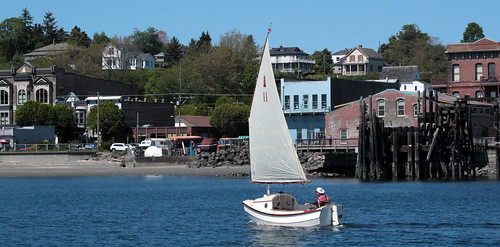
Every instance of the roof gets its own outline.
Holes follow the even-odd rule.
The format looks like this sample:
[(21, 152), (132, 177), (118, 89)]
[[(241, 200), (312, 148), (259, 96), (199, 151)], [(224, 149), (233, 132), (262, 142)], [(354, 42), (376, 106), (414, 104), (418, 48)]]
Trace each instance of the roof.
[(335, 53), (331, 55), (346, 55), (348, 54), (350, 50), (349, 49), (345, 49), (343, 50), (338, 51)]
[(416, 66), (394, 66), (392, 67), (383, 67), (381, 72), (380, 75), (380, 80), (389, 79), (399, 79), (400, 82), (410, 82), (419, 78), (416, 78), (416, 74), (418, 73), (418, 67)]
[(358, 50), (363, 54), (369, 58), (374, 59), (384, 59), (383, 56), (378, 53), (374, 50), (370, 48), (368, 48), (356, 47), (356, 48), (351, 51), (351, 52), (357, 49)]
[(487, 38), (483, 38), (473, 43), (469, 43), (449, 44), (447, 46), (446, 53), (460, 52), (481, 51), (496, 51), (500, 50), (500, 42), (497, 42), (493, 40)]
[(73, 47), (71, 44), (65, 43), (59, 43), (55, 44), (52, 44), (36, 49), (29, 53), (23, 55), (26, 56), (44, 56), (49, 54), (54, 55), (60, 54), (61, 53)]
[(284, 47), (280, 46), (279, 48), (272, 48), (270, 51), (270, 56), (287, 55), (302, 55), (306, 56), (310, 55), (306, 53), (297, 47)]
[[(213, 127), (210, 123), (210, 116), (181, 116), (182, 123), (183, 121), (187, 127)], [(176, 116), (176, 121), (178, 121), (177, 118)]]

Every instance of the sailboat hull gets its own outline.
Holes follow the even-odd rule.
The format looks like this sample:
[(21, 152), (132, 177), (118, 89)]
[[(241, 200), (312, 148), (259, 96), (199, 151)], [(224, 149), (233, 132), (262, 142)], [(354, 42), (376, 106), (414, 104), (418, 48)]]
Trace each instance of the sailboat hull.
[[(319, 208), (312, 208), (305, 206), (296, 204), (294, 197), (291, 201), (288, 207), (276, 207), (276, 196), (281, 196), (284, 194), (278, 194), (274, 195), (268, 195), (255, 200), (249, 200), (243, 201), (245, 211), (251, 220), (257, 224), (264, 225), (289, 226), (292, 227), (304, 227), (319, 226), (340, 225), (341, 223), (343, 205), (330, 204)], [(285, 198), (282, 202), (287, 202)]]

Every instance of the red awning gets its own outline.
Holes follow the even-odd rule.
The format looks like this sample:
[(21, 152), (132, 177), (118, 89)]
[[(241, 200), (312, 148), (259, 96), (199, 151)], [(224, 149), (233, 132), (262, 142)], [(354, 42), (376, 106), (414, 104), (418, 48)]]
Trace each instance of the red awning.
[(9, 140), (1, 139), (0, 142), (0, 144), (7, 144), (11, 142)]

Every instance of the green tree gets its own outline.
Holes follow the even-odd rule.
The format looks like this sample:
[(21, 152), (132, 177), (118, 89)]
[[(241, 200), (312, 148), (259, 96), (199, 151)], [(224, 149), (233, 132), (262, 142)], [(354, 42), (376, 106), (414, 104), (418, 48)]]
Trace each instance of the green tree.
[(447, 63), (445, 53), (445, 47), (441, 44), (437, 38), (431, 38), (428, 34), (421, 31), (415, 23), (410, 25), (404, 25), (401, 31), (396, 35), (392, 35), (389, 39), (389, 43), (382, 45), (380, 50), (383, 54), (385, 61), (391, 65), (396, 66), (402, 66), (417, 65), (423, 80), (429, 80), (432, 78), (441, 78), (445, 77)]
[(96, 44), (100, 45), (104, 44), (106, 45), (110, 43), (111, 39), (103, 32), (100, 33), (100, 34), (96, 32), (95, 34), (94, 32), (93, 38), (91, 42), (91, 44)]
[[(110, 141), (113, 137), (119, 140), (123, 139), (125, 127), (124, 122), (125, 117), (123, 111), (119, 109), (117, 105), (109, 101), (105, 101), (99, 105), (99, 128), (101, 129), (102, 137), (103, 141)], [(90, 108), (87, 120), (87, 125), (90, 130), (97, 131), (97, 106)]]
[(91, 40), (84, 31), (80, 31), (82, 30), (77, 26), (75, 26), (72, 30), (66, 42), (73, 45), (81, 47), (89, 47), (91, 42)]
[(22, 25), (22, 21), (18, 18), (13, 17), (6, 19), (0, 23), (0, 53), (4, 60), (7, 61), (11, 60), (13, 56), (17, 53), (17, 46), (16, 44), (17, 38), (16, 34), (18, 33), (19, 29)]
[(472, 23), (468, 23), (468, 25), (465, 30), (463, 34), (463, 40), (461, 40), (461, 43), (471, 43), (481, 39), (485, 37), (483, 33), (483, 30), (481, 26), (474, 22), (470, 22)]
[(42, 27), (42, 29), (44, 33), (45, 40), (44, 44), (47, 45), (53, 42), (58, 42), (57, 37), (58, 31), (57, 22), (54, 17), (52, 12), (49, 11), (45, 13), (43, 22)]
[(18, 126), (45, 125), (54, 126), (56, 135), (60, 138), (61, 142), (67, 142), (71, 141), (73, 137), (74, 123), (73, 113), (71, 109), (64, 105), (60, 105), (52, 106), (47, 104), (43, 104), (37, 101), (31, 101), (31, 100), (24, 103), (15, 113), (15, 121)]
[(147, 30), (143, 31), (142, 32), (136, 29), (135, 30), (132, 36), (130, 36), (131, 42), (135, 45), (142, 51), (154, 55), (162, 51), (163, 45), (158, 36), (158, 35), (154, 34), (158, 31), (156, 29), (152, 27), (148, 27)]
[(20, 126), (43, 125), (49, 125), (50, 115), (49, 111), (51, 106), (47, 104), (43, 104), (37, 101), (30, 100), (26, 102), (16, 110), (15, 115), (15, 120), (16, 124)]
[(74, 139), (74, 127), (75, 129), (73, 111), (68, 106), (64, 105), (55, 105), (49, 108), (49, 114), (50, 118), (47, 123), (47, 124), (55, 127), (55, 133), (58, 137), (60, 142), (68, 143)]
[(211, 111), (207, 104), (208, 103), (200, 103), (196, 104), (186, 104), (181, 107), (181, 115), (198, 116), (209, 116), (211, 115)]
[(170, 41), (168, 45), (166, 45), (165, 52), (165, 59), (166, 65), (165, 67), (173, 65), (173, 64), (179, 62), (182, 57), (182, 53), (181, 46), (182, 46), (179, 41), (175, 36), (173, 36)]
[(230, 103), (224, 103), (215, 107), (215, 108), (210, 119), (210, 124), (216, 128), (222, 136), (227, 137), (234, 137), (242, 135), (248, 135), (248, 118), (250, 110), (250, 107), (246, 105), (238, 105)]
[(317, 73), (328, 74), (330, 74), (332, 68), (333, 62), (331, 54), (332, 53), (325, 48), (323, 51), (315, 51), (311, 56), (312, 60), (316, 61), (315, 62), (314, 68)]

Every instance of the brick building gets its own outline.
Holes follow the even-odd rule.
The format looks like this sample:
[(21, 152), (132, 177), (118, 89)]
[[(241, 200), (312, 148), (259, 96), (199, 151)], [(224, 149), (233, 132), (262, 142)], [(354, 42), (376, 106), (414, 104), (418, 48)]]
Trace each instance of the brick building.
[(472, 43), (448, 44), (446, 51), (448, 62), (448, 78), (444, 81), (433, 81), (432, 88), (448, 94), (463, 97), (477, 98), (490, 97), (494, 98), (498, 97), (500, 89), (500, 72), (497, 72), (496, 65), (500, 63), (500, 43), (486, 38), (482, 39)]
[[(372, 107), (375, 111), (376, 116), (383, 119), (384, 127), (409, 127), (418, 125), (418, 96), (416, 92), (405, 92), (392, 89), (389, 89), (372, 96)], [(340, 144), (352, 147), (356, 147), (358, 143), (360, 110), (359, 99), (335, 110), (325, 116), (325, 124), (326, 138), (340, 139)], [(472, 128), (472, 133), (474, 138), (492, 137), (495, 134), (492, 128), (489, 128), (495, 121), (492, 108), (492, 104), (475, 101), (468, 101), (471, 116)], [(457, 100), (457, 97), (441, 94), (438, 97), (443, 104), (452, 103)], [(368, 97), (363, 99), (368, 107), (370, 98)]]

